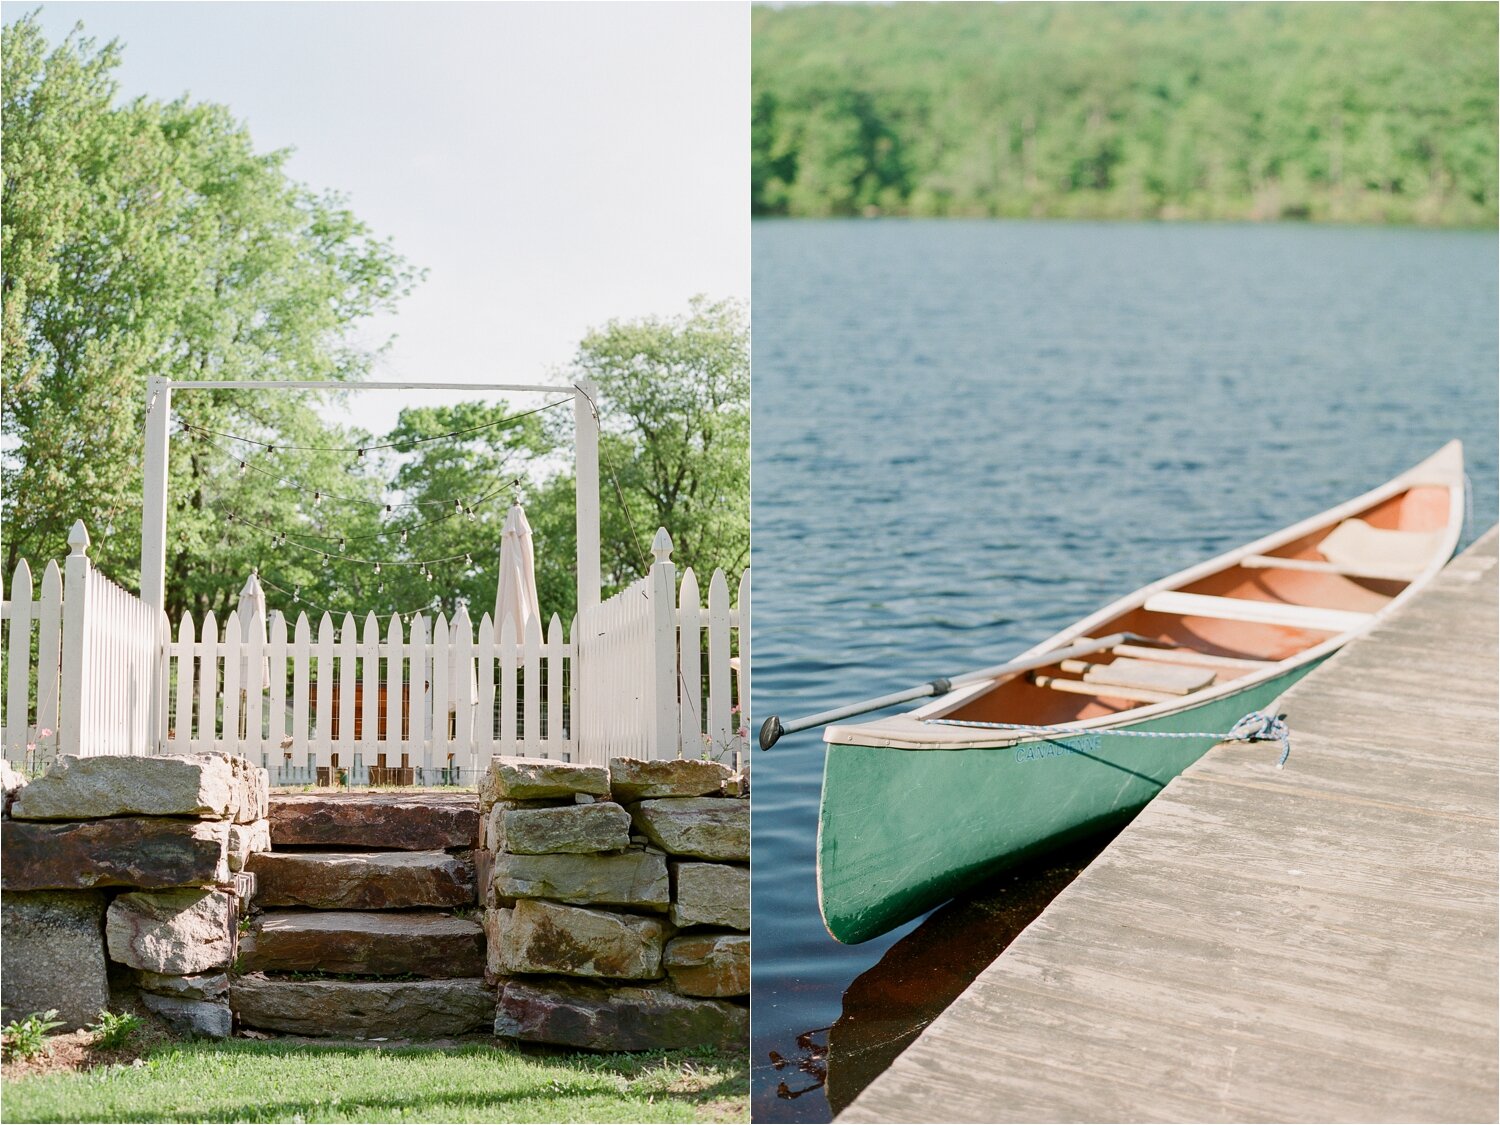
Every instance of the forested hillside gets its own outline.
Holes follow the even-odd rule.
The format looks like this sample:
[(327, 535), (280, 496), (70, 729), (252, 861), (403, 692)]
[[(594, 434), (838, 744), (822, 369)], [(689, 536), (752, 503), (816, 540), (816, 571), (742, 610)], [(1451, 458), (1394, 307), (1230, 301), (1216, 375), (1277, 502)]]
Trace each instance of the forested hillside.
[(1491, 3), (972, 3), (758, 7), (753, 12), (753, 209), (763, 215), (1055, 216), (1268, 219), (1487, 225), (1496, 218), (1496, 5)]

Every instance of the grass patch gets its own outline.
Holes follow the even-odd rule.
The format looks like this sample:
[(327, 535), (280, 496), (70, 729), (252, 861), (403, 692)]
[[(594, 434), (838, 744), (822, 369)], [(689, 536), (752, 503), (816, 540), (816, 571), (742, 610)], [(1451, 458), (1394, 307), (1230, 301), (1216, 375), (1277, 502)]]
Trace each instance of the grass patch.
[(508, 1046), (477, 1044), (454, 1047), (351, 1047), (231, 1040), (218, 1043), (192, 1042), (159, 1046), (133, 1065), (114, 1064), (89, 1070), (10, 1079), (4, 1086), (4, 1119), (9, 1122), (657, 1122), (748, 1121), (748, 1062), (745, 1058), (699, 1052), (660, 1052), (637, 1055), (541, 1054)]

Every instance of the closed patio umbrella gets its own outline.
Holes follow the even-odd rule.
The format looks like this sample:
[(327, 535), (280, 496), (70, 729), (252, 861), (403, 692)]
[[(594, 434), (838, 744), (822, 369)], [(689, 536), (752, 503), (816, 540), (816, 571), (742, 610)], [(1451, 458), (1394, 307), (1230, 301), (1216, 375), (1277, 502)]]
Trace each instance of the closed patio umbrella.
[[(253, 637), (257, 638), (263, 649), (267, 642), (267, 615), (265, 595), (256, 573), (252, 572), (241, 591), (237, 608), (242, 642), (248, 644)], [(261, 661), (261, 690), (269, 689), (271, 683), (268, 658)], [(247, 659), (242, 657), (240, 673), (242, 685), (248, 686), (251, 681), (251, 675)]]
[[(256, 573), (252, 572), (241, 591), (237, 608), (241, 641), (248, 645), (254, 637), (265, 652), (267, 620), (265, 597)], [(269, 659), (264, 656), (260, 662), (260, 684), (258, 689), (250, 688), (254, 671), (249, 666), (249, 658), (243, 655), (240, 659), (240, 704), (239, 737), (260, 738), (261, 731), (247, 731), (248, 709), (245, 705), (251, 690), (264, 691), (270, 687)]]
[[(499, 639), (502, 624), (507, 618), (514, 622), (516, 643), (523, 644), (527, 626), (531, 619), (540, 617), (534, 567), (534, 556), (531, 530), (523, 508), (514, 503), (509, 510), (502, 532), (496, 602), (494, 617), (495, 638)], [(523, 662), (518, 652), (516, 660), (518, 666)]]

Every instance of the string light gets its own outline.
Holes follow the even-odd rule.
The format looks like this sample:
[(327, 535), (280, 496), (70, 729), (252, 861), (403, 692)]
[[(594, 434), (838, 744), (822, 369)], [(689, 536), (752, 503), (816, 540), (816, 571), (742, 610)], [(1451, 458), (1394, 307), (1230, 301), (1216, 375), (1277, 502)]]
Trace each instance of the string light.
[[(426, 568), (428, 564), (448, 562), (470, 557), (467, 552), (459, 552), (446, 556), (422, 560), (380, 559), (350, 556), (345, 553), (338, 555), (293, 539), (291, 545), (301, 551), (319, 556), (325, 569), (336, 556), (340, 561), (373, 566), (381, 565)], [(269, 533), (273, 548), (287, 545), (287, 534), (257, 524), (234, 512), (233, 520), (245, 526)], [(403, 530), (403, 543), (406, 538), (405, 528)]]
[[(301, 538), (340, 544), (340, 553), (349, 542), (357, 543), (385, 538), (390, 532), (380, 531), (354, 536), (336, 534), (326, 535), (309, 530), (298, 533)], [(247, 526), (269, 533), (275, 547), (287, 543), (286, 533), (252, 521), (241, 515), (235, 514), (230, 517)], [(410, 532), (417, 531), (451, 520), (454, 515), (447, 513), (434, 518), (401, 528), (401, 540), (403, 544), (408, 542)], [(509, 492), (522, 478), (516, 477), (482, 497), (481, 502), (490, 500)], [(316, 551), (318, 549), (293, 540), (294, 545), (304, 549)]]
[[(454, 504), (454, 516), (461, 510), (472, 513), (472, 505), (485, 503), (501, 492), (519, 482), (520, 476), (497, 491), (480, 496), (466, 505), (462, 498), (439, 498), (394, 502), (367, 497), (334, 493), (322, 489), (310, 490), (302, 487), (294, 481), (270, 472), (243, 458), (234, 457), (238, 463), (240, 476), (251, 470), (283, 489), (313, 495), (315, 508), (320, 505), (323, 498), (344, 503), (382, 507), (387, 518), (392, 517), (396, 508), (444, 507)], [(230, 452), (207, 437), (214, 433), (184, 422), (180, 424), (182, 432), (196, 434), (208, 446), (226, 454)], [(518, 449), (511, 449), (492, 471), (499, 475), (517, 455)], [(234, 440), (249, 441), (253, 439), (235, 438)]]
[[(258, 579), (264, 588), (292, 599), (295, 604), (304, 604), (312, 611), (334, 615), (334, 611), (329, 608), (301, 598), (299, 584), (292, 591), (261, 574)], [(441, 599), (435, 595), (429, 600), (425, 601), (415, 608), (374, 615), (377, 621), (385, 621), (394, 618), (414, 618), (428, 608), (441, 608)], [(379, 591), (384, 592), (383, 582)]]
[[(367, 451), (388, 449), (405, 450), (435, 441), (451, 440), (482, 431), (501, 427), (572, 401), (573, 396), (569, 395), (538, 407), (508, 415), (494, 421), (459, 430), (454, 430), (432, 436), (358, 447), (330, 446), (284, 445), (279, 447), (290, 451), (355, 453), (357, 460), (362, 460)], [(183, 428), (189, 430), (262, 447), (269, 453), (275, 453), (278, 448), (276, 444), (238, 435), (209, 429), (183, 422)]]

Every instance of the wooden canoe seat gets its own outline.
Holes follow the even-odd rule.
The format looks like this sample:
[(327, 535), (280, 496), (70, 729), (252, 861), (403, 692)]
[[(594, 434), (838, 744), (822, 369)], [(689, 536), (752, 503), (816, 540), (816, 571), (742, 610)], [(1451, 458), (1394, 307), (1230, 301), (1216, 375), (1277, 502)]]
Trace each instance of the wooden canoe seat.
[(1081, 674), (1085, 682), (1107, 685), (1137, 688), (1174, 695), (1185, 695), (1214, 683), (1217, 674), (1212, 669), (1151, 662), (1124, 657), (1120, 657), (1109, 663), (1094, 663), (1083, 660), (1066, 660), (1059, 667), (1066, 672)]
[(1361, 519), (1351, 518), (1343, 521), (1319, 543), (1317, 549), (1330, 563), (1347, 573), (1356, 573), (1365, 577), (1410, 581), (1423, 572), (1439, 553), (1443, 539), (1443, 531), (1412, 531), (1378, 528)]
[(1200, 617), (1337, 633), (1344, 633), (1364, 626), (1372, 618), (1371, 614), (1291, 604), (1186, 593), (1177, 591), (1166, 591), (1151, 595), (1142, 606), (1146, 611), (1179, 616)]
[(1076, 694), (1118, 699), (1136, 702), (1159, 702), (1179, 698), (1178, 694), (1132, 687), (1105, 684), (1032, 673), (1030, 677), (1032, 683), (1039, 687)]
[(1303, 559), (1261, 555), (1246, 556), (1239, 564), (1247, 569), (1276, 569), (1331, 574), (1354, 579), (1370, 579), (1409, 582), (1428, 566), (1441, 547), (1441, 532), (1415, 532), (1375, 528), (1359, 518), (1342, 522), (1318, 544), (1318, 551), (1324, 555), (1323, 559)]
[(1179, 664), (1238, 672), (1252, 672), (1271, 666), (1276, 662), (1242, 657), (1228, 657), (1182, 649), (1152, 647), (1148, 645), (1120, 644), (1109, 650), (1117, 655), (1172, 664)]

